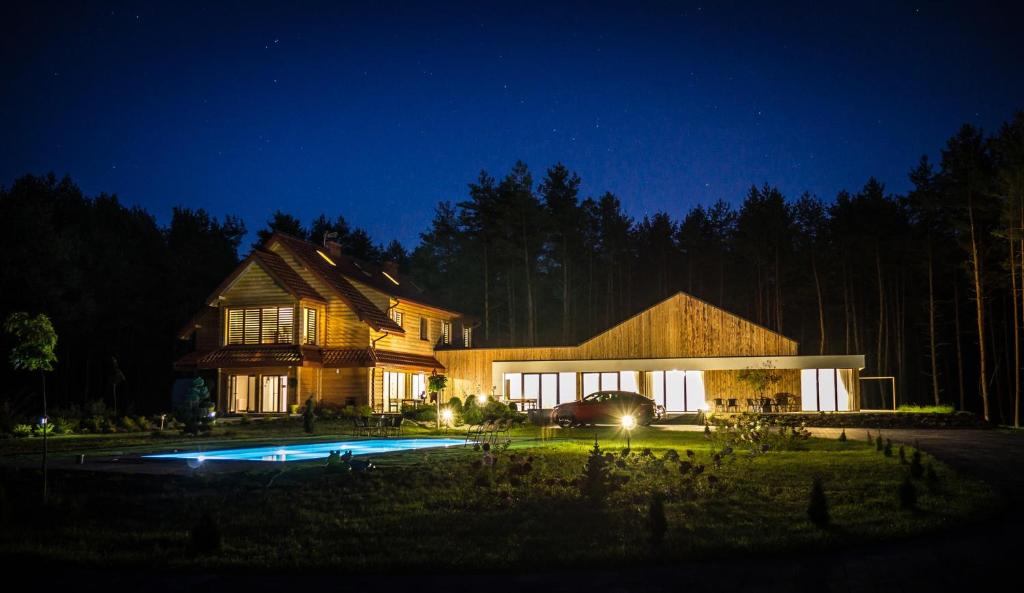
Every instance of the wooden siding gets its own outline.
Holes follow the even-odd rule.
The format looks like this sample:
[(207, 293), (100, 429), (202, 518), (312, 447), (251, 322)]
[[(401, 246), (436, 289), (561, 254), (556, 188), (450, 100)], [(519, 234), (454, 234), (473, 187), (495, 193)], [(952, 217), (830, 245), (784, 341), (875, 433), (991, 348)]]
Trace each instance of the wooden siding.
[(332, 289), (280, 244), (276, 244), (272, 247), (277, 254), (319, 293), (327, 299), (326, 314), (321, 324), (327, 323), (322, 330), (320, 346), (330, 348), (364, 348), (370, 345), (370, 329), (357, 315)]
[(496, 361), (660, 358), (797, 355), (798, 344), (792, 340), (689, 295), (679, 293), (576, 346), (558, 347), (468, 349), (439, 350), (434, 355), (446, 368), (446, 373), (450, 378), (448, 396), (476, 393), (481, 389), (488, 393), (493, 386), (501, 393), (500, 378), (491, 376), (492, 363)]
[(279, 285), (258, 264), (251, 264), (241, 273), (234, 283), (221, 294), (219, 302), (222, 307), (228, 307), (258, 305), (293, 305), (297, 300)]
[[(750, 398), (756, 398), (757, 395), (750, 385), (742, 381), (738, 378), (740, 370), (715, 370), (703, 372), (706, 399), (710, 401), (716, 398), (738, 398), (741, 409), (745, 409), (745, 399)], [(800, 369), (784, 369), (776, 371), (782, 378), (767, 395), (773, 396), (777, 393), (788, 393), (797, 397), (798, 401), (801, 393), (801, 386)]]
[(322, 369), (322, 386), (321, 401), (344, 406), (349, 398), (354, 398), (356, 405), (368, 405), (368, 370), (361, 368), (346, 368), (342, 369)]
[[(395, 309), (403, 314), (402, 326), (405, 331), (405, 335), (387, 334), (383, 332), (371, 331), (370, 341), (383, 337), (376, 345), (377, 349), (430, 356), (434, 355), (434, 348), (439, 344), (441, 337), (441, 320), (452, 322), (455, 318), (450, 314), (414, 303), (404, 302), (399, 302)], [(424, 318), (428, 319), (428, 340), (420, 340), (420, 320)]]

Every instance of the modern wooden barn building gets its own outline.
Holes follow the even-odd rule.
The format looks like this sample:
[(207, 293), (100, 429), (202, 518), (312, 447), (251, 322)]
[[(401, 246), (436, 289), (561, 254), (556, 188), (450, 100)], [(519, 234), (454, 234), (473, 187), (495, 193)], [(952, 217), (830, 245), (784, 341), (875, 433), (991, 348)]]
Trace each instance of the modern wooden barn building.
[(180, 338), (193, 340), (194, 350), (175, 362), (175, 370), (207, 376), (221, 413), (284, 413), (307, 399), (342, 405), (368, 405), (378, 411), (391, 412), (426, 396), (428, 375), (444, 374), (450, 380), (440, 399), (485, 395), (544, 409), (600, 391), (625, 390), (643, 393), (671, 412), (695, 411), (734, 402), (738, 412), (756, 395), (750, 383), (739, 379), (744, 372), (766, 372), (775, 378), (764, 395), (785, 401), (788, 393), (791, 411), (851, 411), (859, 409), (859, 373), (864, 365), (864, 356), (799, 356), (797, 342), (682, 292), (575, 346), (474, 348), (473, 323), (463, 315), (433, 302), (392, 266), (374, 266), (344, 255), (337, 244), (318, 245), (277, 233), (261, 248), (253, 251), (210, 296), (205, 307), (181, 331)]

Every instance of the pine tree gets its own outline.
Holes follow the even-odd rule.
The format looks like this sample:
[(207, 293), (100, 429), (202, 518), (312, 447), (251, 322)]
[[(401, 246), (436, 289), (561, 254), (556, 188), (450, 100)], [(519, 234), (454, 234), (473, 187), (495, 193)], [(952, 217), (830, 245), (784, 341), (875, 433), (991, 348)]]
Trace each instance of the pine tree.
[(807, 512), (809, 518), (812, 523), (820, 527), (826, 527), (830, 522), (830, 517), (828, 508), (828, 504), (821, 479), (817, 477), (813, 480)]

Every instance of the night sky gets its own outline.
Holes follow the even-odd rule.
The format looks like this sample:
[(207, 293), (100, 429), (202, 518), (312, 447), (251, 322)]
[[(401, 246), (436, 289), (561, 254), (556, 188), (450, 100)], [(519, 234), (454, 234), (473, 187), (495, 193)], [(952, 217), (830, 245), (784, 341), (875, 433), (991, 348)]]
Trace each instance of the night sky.
[(518, 158), (527, 162), (538, 180), (546, 167), (560, 160), (582, 175), (584, 196), (614, 191), (635, 218), (663, 209), (679, 219), (692, 205), (722, 198), (738, 204), (751, 184), (773, 183), (793, 198), (806, 189), (830, 201), (839, 189), (859, 189), (872, 174), (896, 192), (908, 189), (907, 172), (921, 154), (934, 156), (964, 121), (992, 130), (1024, 105), (1024, 42), (1020, 40), (1021, 4), (856, 2), (843, 9), (822, 9), (815, 4), (627, 3), (617, 4), (393, 3), (302, 3), (300, 8), (254, 3), (78, 3), (6, 2), (0, 10), (0, 184), (7, 185), (24, 172), (70, 174), (88, 194), (108, 192), (146, 208), (166, 224), (173, 205), (205, 208), (215, 215), (241, 214), (250, 230), (250, 241), (276, 207), (294, 213), (307, 222), (319, 213), (341, 214), (382, 243), (395, 237), (411, 248), (440, 200), (460, 201), (481, 168), (502, 176)]

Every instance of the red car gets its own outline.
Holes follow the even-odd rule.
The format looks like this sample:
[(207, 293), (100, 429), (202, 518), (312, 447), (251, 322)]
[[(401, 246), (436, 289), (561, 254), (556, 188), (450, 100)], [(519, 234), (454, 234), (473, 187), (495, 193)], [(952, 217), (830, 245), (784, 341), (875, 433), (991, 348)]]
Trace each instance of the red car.
[(633, 424), (647, 426), (660, 417), (661, 412), (652, 400), (638, 393), (623, 391), (600, 391), (586, 396), (580, 401), (559, 404), (553, 408), (551, 419), (564, 429), (573, 426), (592, 424), (621, 424), (624, 416), (632, 416)]

